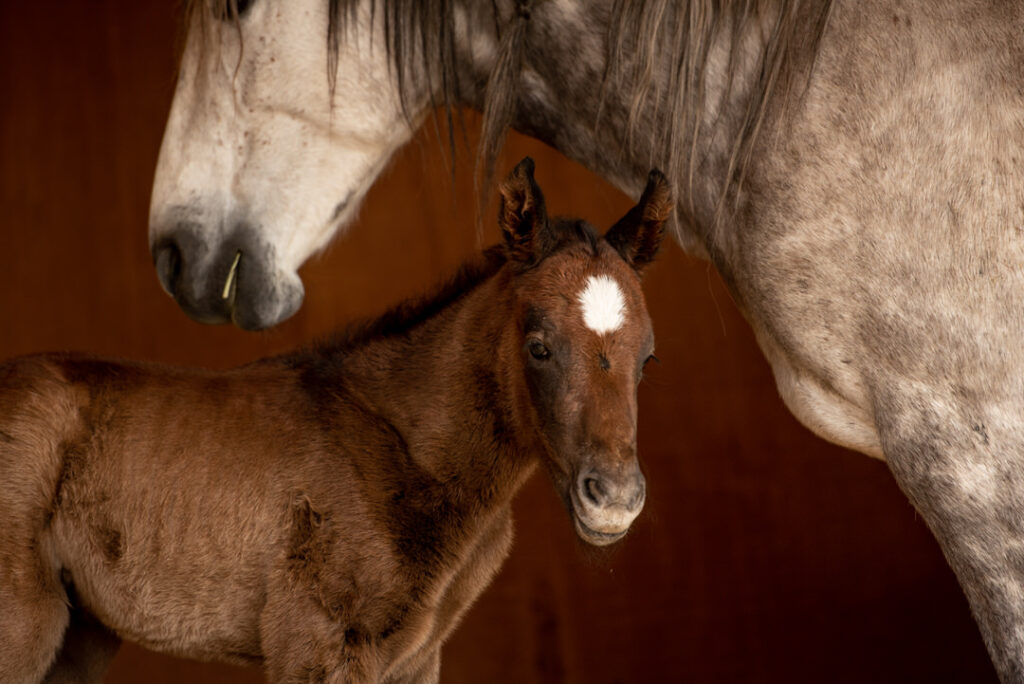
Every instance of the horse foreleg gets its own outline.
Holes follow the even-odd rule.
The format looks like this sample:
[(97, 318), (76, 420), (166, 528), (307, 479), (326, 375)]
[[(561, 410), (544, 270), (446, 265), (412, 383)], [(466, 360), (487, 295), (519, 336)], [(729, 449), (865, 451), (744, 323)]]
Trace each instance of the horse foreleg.
[(437, 684), (440, 680), (441, 649), (437, 646), (429, 656), (425, 657), (418, 666), (402, 675), (392, 676), (385, 679), (386, 684)]
[[(68, 608), (59, 583), (51, 572), (39, 566), (27, 547), (19, 557), (11, 553), (11, 546), (0, 552), (0, 682), (32, 683), (41, 681), (53, 662), (68, 621)], [(0, 545), (4, 536), (0, 535)]]
[(78, 609), (71, 611), (70, 622), (64, 636), (64, 640), (56, 660), (44, 680), (47, 684), (69, 684), (85, 682), (100, 682), (121, 643), (120, 638), (91, 616)]
[(1024, 438), (1004, 416), (1015, 417), (1006, 407), (964, 403), (923, 389), (919, 392), (888, 393), (878, 398), (876, 414), (885, 455), (896, 480), (931, 528), (963, 588), (999, 676), (1003, 682), (1024, 682)]
[(46, 550), (47, 545), (38, 532), (43, 514), (31, 495), (31, 481), (17, 468), (19, 455), (0, 444), (0, 683), (40, 682), (54, 661), (69, 620), (69, 604), (56, 562)]

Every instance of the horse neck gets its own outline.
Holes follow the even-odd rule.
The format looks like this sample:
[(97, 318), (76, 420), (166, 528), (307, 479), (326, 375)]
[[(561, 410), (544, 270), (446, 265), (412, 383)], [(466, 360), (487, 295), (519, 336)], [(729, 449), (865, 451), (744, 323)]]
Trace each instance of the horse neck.
[[(610, 44), (622, 32), (608, 25), (613, 14), (610, 0), (578, 0), (573, 8), (568, 3), (533, 3), (527, 18), (503, 7), (504, 36), (516, 22), (526, 22), (523, 55), (518, 80), (512, 85), (519, 91), (510, 124), (517, 130), (540, 139), (604, 177), (635, 199), (639, 196), (652, 166), (666, 173), (678, 189), (683, 245), (702, 255), (714, 236), (710, 234), (719, 216), (724, 181), (737, 154), (737, 143), (747, 125), (745, 118), (761, 68), (761, 61), (780, 9), (767, 2), (763, 14), (735, 29), (729, 21), (707, 42), (707, 58), (701, 92), (691, 113), (678, 100), (670, 101), (668, 83), (676, 56), (658, 42), (651, 56), (650, 81), (637, 101), (634, 84), (641, 76), (627, 63), (615, 79), (604, 83)], [(502, 44), (494, 35), (494, 18), (479, 10), (470, 16), (480, 24), (459, 52), (462, 63), (460, 90), (467, 105), (479, 109), (490, 106), (483, 86), (501, 54)], [(668, 3), (665, 12), (690, 12), (690, 3)], [(628, 41), (621, 46), (622, 55), (632, 56), (644, 50)], [(491, 35), (491, 49), (480, 48), (481, 35)]]
[(510, 356), (518, 354), (510, 290), (505, 285), (508, 274), (502, 269), (435, 315), (403, 335), (393, 335), (372, 341), (345, 358), (343, 381), (347, 390), (392, 425), (408, 446), (409, 457), (438, 484), (449, 489), (448, 496), (462, 511), (507, 504), (535, 467), (537, 446), (529, 437), (537, 432), (526, 425), (524, 406), (525, 384), (513, 370), (517, 366)]

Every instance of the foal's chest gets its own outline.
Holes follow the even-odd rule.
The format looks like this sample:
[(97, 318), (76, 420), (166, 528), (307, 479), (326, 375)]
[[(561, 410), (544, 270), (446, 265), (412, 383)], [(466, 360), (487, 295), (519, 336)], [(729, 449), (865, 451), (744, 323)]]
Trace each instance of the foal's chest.
[(456, 556), (455, 561), (425, 586), (421, 598), (417, 601), (400, 628), (381, 642), (381, 672), (385, 678), (398, 677), (419, 673), (432, 662), (465, 613), (491, 581), (509, 553), (513, 535), (513, 526), (510, 509), (494, 515), (480, 527), (471, 542), (466, 544)]

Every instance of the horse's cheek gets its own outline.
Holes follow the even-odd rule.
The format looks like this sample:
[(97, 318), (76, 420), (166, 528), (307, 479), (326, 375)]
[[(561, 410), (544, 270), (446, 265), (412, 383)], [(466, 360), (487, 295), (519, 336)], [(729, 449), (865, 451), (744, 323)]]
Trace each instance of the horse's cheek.
[(526, 379), (529, 390), (531, 402), (537, 417), (539, 427), (547, 441), (554, 446), (558, 438), (553, 432), (560, 423), (560, 409), (565, 393), (565, 388), (560, 374), (554, 368), (527, 368)]

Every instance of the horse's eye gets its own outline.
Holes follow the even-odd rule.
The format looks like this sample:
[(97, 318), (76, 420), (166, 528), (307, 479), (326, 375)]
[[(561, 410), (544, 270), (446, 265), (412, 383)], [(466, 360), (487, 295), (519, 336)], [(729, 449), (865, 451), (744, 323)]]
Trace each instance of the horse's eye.
[(539, 360), (545, 360), (550, 357), (550, 352), (544, 344), (538, 340), (533, 340), (529, 343), (528, 348), (530, 353), (533, 358)]
[(638, 383), (643, 376), (644, 371), (649, 363), (652, 361), (654, 361), (660, 364), (660, 360), (654, 354), (650, 354), (644, 361), (641, 366), (640, 372), (638, 374), (637, 381)]

